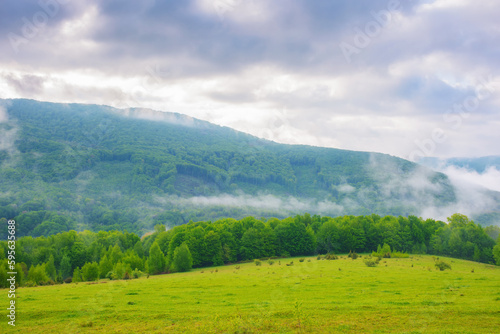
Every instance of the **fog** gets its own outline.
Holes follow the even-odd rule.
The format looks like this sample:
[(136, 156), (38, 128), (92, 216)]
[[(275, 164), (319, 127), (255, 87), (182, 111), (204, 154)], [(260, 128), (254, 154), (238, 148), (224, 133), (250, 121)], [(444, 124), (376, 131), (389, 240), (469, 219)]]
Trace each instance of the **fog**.
[(500, 191), (500, 171), (494, 166), (489, 167), (482, 173), (464, 168), (460, 168), (455, 166), (449, 166), (442, 170), (442, 172), (448, 175), (451, 180), (455, 180), (456, 183), (462, 181), (481, 186), (494, 191)]
[[(363, 209), (377, 213), (373, 208), (376, 200), (382, 199), (386, 210), (398, 207), (425, 219), (429, 218), (438, 219), (444, 221), (454, 213), (460, 213), (470, 216), (493, 211), (497, 208), (499, 195), (473, 182), (458, 172), (436, 180), (434, 171), (426, 167), (418, 166), (410, 171), (402, 171), (394, 162), (373, 155), (366, 167), (371, 174), (376, 186), (356, 189), (353, 185), (347, 183), (337, 186), (337, 190), (348, 195), (338, 202), (326, 199), (301, 198), (293, 196), (278, 196), (267, 193), (252, 195), (243, 193), (235, 194), (222, 194), (211, 196), (202, 196), (182, 197), (174, 195), (160, 196), (155, 197), (155, 203), (159, 205), (172, 205), (181, 209), (219, 207), (243, 209), (247, 212), (254, 210), (257, 217), (264, 212), (271, 212), (285, 216), (308, 213), (330, 216), (336, 216), (356, 213)], [(494, 177), (498, 170), (490, 169), (479, 178)], [(450, 197), (450, 201), (442, 203), (437, 203), (447, 191)], [(454, 192), (455, 201), (451, 201)]]
[(310, 199), (300, 199), (292, 196), (284, 197), (280, 197), (269, 194), (251, 195), (242, 193), (237, 195), (223, 194), (215, 196), (205, 196), (181, 197), (173, 195), (167, 196), (156, 196), (155, 201), (160, 204), (171, 204), (183, 208), (194, 207), (198, 208), (203, 207), (210, 207), (221, 206), (231, 208), (242, 208), (260, 211), (272, 211), (283, 215), (287, 215), (307, 212), (320, 214), (341, 215), (344, 210), (344, 206), (338, 204), (327, 200), (321, 201)]
[(5, 151), (11, 155), (17, 152), (17, 149), (15, 145), (15, 141), (17, 138), (17, 133), (18, 129), (14, 122), (9, 120), (9, 116), (4, 106), (0, 105), (0, 150)]

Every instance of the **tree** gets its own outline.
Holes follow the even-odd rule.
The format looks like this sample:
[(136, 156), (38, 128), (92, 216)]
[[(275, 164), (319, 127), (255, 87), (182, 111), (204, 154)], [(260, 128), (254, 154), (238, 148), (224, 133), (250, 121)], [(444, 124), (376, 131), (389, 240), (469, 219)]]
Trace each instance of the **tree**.
[(322, 225), (319, 229), (317, 235), (317, 244), (319, 253), (326, 253), (337, 252), (340, 248), (338, 227), (333, 220), (329, 220)]
[(86, 263), (82, 268), (81, 272), (82, 276), (82, 280), (87, 281), (94, 281), (98, 280), (99, 276), (99, 265), (95, 262), (91, 262), (93, 263)]
[(45, 264), (41, 264), (36, 266), (32, 265), (29, 270), (28, 276), (28, 280), (38, 285), (43, 284), (49, 281), (49, 278), (46, 273)]
[(75, 268), (75, 269), (73, 273), (72, 282), (82, 282), (82, 277), (81, 272), (79, 267)]
[(203, 263), (206, 265), (213, 265), (217, 266), (223, 264), (222, 257), (222, 248), (219, 234), (213, 231), (209, 231), (204, 237), (204, 246), (205, 246)]
[(120, 261), (123, 256), (123, 254), (120, 248), (116, 243), (113, 248), (111, 250), (110, 255), (109, 257), (112, 263), (114, 264)]
[(60, 274), (63, 280), (71, 276), (71, 272), (72, 268), (71, 266), (71, 262), (70, 258), (66, 255), (64, 255), (61, 260), (60, 265)]
[(157, 274), (162, 272), (165, 268), (165, 258), (164, 254), (161, 250), (157, 242), (155, 241), (152, 245), (149, 251), (149, 256), (147, 261), (148, 263), (148, 272), (151, 274)]
[(500, 236), (497, 241), (497, 243), (493, 248), (493, 256), (496, 262), (496, 264), (500, 266)]
[(108, 259), (107, 255), (104, 255), (104, 256), (99, 263), (99, 268), (100, 278), (105, 278), (108, 273), (113, 270), (113, 264), (109, 258)]
[(46, 271), (47, 274), (50, 279), (55, 280), (57, 275), (57, 274), (54, 262), (54, 256), (51, 254), (48, 262), (47, 262), (45, 267)]
[(128, 265), (133, 269), (137, 269), (142, 271), (144, 269), (143, 260), (133, 251), (128, 253), (123, 257), (122, 261), (123, 263)]
[(470, 222), (467, 216), (466, 216), (462, 214), (456, 213), (449, 217), (447, 219), (449, 223), (450, 227), (455, 228), (462, 228), (464, 227)]
[(144, 257), (144, 250), (142, 244), (142, 243), (139, 239), (134, 246), (134, 250), (139, 257), (142, 258)]
[(193, 260), (187, 244), (184, 242), (181, 246), (177, 247), (174, 252), (174, 257), (173, 262), (175, 270), (180, 272), (184, 272), (189, 270), (192, 268)]
[(76, 241), (71, 247), (69, 255), (71, 260), (72, 266), (73, 267), (80, 267), (84, 265), (86, 261), (87, 257), (86, 249), (82, 241)]

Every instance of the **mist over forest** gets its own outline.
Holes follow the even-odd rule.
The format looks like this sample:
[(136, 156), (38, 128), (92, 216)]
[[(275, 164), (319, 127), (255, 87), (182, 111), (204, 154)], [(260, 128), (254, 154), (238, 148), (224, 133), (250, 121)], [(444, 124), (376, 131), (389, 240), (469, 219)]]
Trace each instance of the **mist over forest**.
[(383, 154), (298, 145), (279, 144), (179, 114), (140, 109), (121, 110), (105, 106), (49, 103), (18, 99), (1, 101), (0, 123), (2, 134), (0, 145), (0, 219), (15, 218), (19, 223), (19, 234), (36, 236), (53, 234), (70, 230), (125, 230), (142, 234), (161, 224), (172, 227), (192, 221), (211, 220), (228, 217), (239, 219), (247, 216), (284, 218), (292, 215), (306, 213), (331, 216), (376, 214), (408, 217), (412, 215), (443, 220), (457, 212), (471, 216), (483, 225), (498, 224), (500, 193), (475, 185), (403, 159)]

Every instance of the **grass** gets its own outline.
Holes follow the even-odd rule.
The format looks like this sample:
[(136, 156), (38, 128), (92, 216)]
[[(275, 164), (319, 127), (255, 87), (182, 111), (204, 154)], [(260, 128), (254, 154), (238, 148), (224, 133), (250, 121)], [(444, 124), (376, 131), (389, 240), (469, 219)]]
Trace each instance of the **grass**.
[[(16, 328), (8, 327), (5, 315), (0, 325), (0, 332), (7, 333), (154, 333), (400, 333), (496, 333), (500, 327), (500, 267), (453, 259), (452, 270), (437, 271), (431, 256), (418, 256), (402, 259), (386, 259), (376, 267), (367, 267), (362, 259), (352, 260), (343, 255), (340, 259), (331, 261), (310, 258), (303, 262), (293, 259), (282, 259), (280, 264), (269, 265), (265, 260), (260, 267), (250, 263), (219, 267), (215, 268), (125, 281), (101, 281), (97, 284), (81, 283), (18, 289)], [(0, 307), (5, 310), (9, 301), (3, 289)], [(294, 260), (294, 267), (284, 265)]]

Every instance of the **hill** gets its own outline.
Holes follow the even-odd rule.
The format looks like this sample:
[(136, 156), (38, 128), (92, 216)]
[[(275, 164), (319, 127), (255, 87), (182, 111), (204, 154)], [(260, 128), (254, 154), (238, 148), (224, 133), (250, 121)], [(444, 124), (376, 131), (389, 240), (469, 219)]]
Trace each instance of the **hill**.
[[(407, 333), (495, 333), (499, 327), (500, 297), (498, 279), (500, 268), (463, 260), (440, 258), (451, 265), (451, 270), (440, 271), (435, 268), (435, 258), (430, 256), (417, 256), (401, 259), (383, 259), (377, 267), (367, 267), (362, 261), (366, 258), (352, 260), (345, 255), (336, 260), (319, 260), (315, 257), (306, 258), (303, 263), (296, 258), (276, 260), (271, 266), (266, 260), (259, 267), (252, 263), (197, 269), (191, 272), (147, 277), (132, 280), (102, 281), (17, 289), (19, 316), (16, 326), (9, 329), (12, 333), (32, 333), (65, 332), (145, 333), (165, 331), (171, 333), (203, 333), (216, 332), (239, 333), (333, 333)], [(8, 308), (8, 298), (1, 298), (0, 307)], [(0, 329), (10, 327), (5, 320), (1, 322)], [(285, 266), (292, 261), (294, 266)]]
[(47, 235), (71, 229), (111, 230), (116, 229), (142, 233), (159, 223), (171, 226), (185, 223), (191, 220), (207, 220), (228, 217), (240, 218), (244, 216), (284, 217), (292, 214), (306, 212), (335, 216), (349, 214), (412, 215), (425, 213), (443, 218), (461, 209), (464, 202), (477, 211), (495, 212), (500, 204), (498, 193), (479, 190), (481, 197), (472, 202), (456, 189), (446, 176), (402, 159), (383, 154), (316, 147), (278, 144), (183, 115), (142, 109), (119, 110), (107, 106), (37, 102), (32, 100), (1, 100), (0, 119), (0, 219), (17, 219), (19, 235)]

